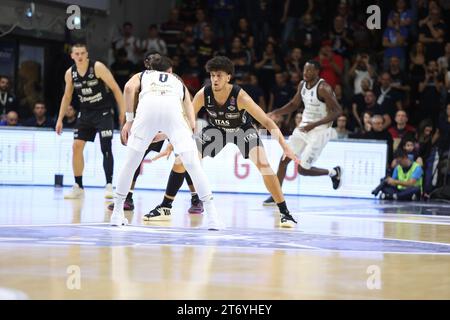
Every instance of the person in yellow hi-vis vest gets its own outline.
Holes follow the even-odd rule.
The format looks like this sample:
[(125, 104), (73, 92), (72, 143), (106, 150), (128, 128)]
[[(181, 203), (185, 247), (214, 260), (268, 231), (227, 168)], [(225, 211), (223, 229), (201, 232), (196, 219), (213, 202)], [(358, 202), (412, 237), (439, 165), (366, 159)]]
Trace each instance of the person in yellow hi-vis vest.
[(417, 162), (413, 161), (408, 157), (408, 153), (402, 148), (399, 148), (396, 153), (395, 157), (398, 163), (393, 172), (392, 177), (387, 177), (385, 186), (382, 189), (381, 199), (390, 200), (419, 200), (422, 192), (423, 169)]

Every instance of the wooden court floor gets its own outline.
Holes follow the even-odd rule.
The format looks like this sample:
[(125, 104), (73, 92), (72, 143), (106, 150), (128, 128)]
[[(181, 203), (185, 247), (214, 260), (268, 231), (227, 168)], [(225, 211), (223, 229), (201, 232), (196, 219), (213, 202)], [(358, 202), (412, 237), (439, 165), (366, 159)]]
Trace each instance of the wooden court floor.
[(287, 197), (287, 203), (299, 223), (296, 229), (287, 230), (278, 228), (276, 209), (261, 206), (264, 195), (217, 194), (215, 198), (227, 226), (227, 230), (216, 232), (206, 231), (206, 217), (188, 214), (189, 193), (180, 193), (175, 202), (171, 221), (143, 223), (142, 216), (160, 202), (163, 191), (137, 190), (135, 194), (135, 211), (126, 213), (132, 225), (116, 229), (107, 224), (110, 213), (106, 208), (108, 203), (103, 198), (103, 189), (87, 188), (84, 200), (63, 200), (63, 194), (69, 188), (6, 186), (0, 186), (0, 299), (270, 299), (450, 299), (450, 204), (382, 202), (377, 200), (311, 197)]

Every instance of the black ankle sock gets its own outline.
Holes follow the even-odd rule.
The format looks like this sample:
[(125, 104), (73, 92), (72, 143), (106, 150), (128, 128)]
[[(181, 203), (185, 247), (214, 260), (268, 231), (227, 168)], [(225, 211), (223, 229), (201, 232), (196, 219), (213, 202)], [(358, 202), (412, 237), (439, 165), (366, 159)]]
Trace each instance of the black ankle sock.
[(185, 178), (188, 185), (189, 186), (193, 186), (193, 183), (191, 178), (187, 171), (185, 173)]
[(75, 176), (75, 183), (77, 183), (79, 187), (83, 189), (82, 176)]
[(161, 204), (162, 208), (163, 207), (173, 208), (172, 207), (173, 200), (168, 198), (165, 195), (163, 201)]
[(130, 200), (128, 201), (133, 200), (132, 197), (133, 199), (133, 193), (131, 192), (130, 191), (127, 195), (126, 200)]
[(284, 201), (280, 203), (277, 203), (277, 205), (279, 209), (280, 213), (285, 214), (289, 214), (289, 210), (288, 209), (285, 201)]

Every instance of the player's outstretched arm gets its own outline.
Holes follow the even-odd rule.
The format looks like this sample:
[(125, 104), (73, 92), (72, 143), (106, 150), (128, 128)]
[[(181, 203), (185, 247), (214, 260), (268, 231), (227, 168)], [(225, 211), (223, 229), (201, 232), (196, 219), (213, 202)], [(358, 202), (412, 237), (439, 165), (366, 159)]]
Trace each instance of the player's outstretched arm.
[(299, 84), (296, 94), (294, 96), (287, 104), (280, 108), (273, 111), (268, 115), (271, 116), (281, 116), (287, 114), (289, 114), (295, 111), (301, 106), (302, 102), (301, 94), (300, 89), (301, 85)]
[(71, 72), (71, 68), (70, 68), (66, 71), (65, 76), (65, 89), (64, 94), (61, 101), (59, 113), (55, 129), (56, 132), (59, 136), (62, 132), (63, 126), (63, 121), (66, 111), (72, 100), (73, 89), (74, 89), (73, 85)]
[(97, 61), (94, 66), (96, 75), (105, 82), (105, 83), (112, 91), (119, 108), (119, 120), (121, 126), (124, 122), (124, 117), (125, 111), (124, 100), (121, 89), (118, 85), (109, 69), (102, 63)]
[(240, 90), (238, 97), (238, 106), (242, 106), (249, 114), (265, 128), (270, 131), (272, 137), (276, 139), (282, 148), (285, 156), (295, 161), (299, 161), (289, 146), (280, 130), (275, 123), (253, 100), (244, 90)]
[(130, 131), (134, 118), (134, 109), (136, 93), (140, 90), (140, 72), (131, 78), (126, 84), (125, 86), (122, 104), (125, 109), (126, 121), (122, 129), (121, 133), (121, 137), (122, 143), (126, 145)]

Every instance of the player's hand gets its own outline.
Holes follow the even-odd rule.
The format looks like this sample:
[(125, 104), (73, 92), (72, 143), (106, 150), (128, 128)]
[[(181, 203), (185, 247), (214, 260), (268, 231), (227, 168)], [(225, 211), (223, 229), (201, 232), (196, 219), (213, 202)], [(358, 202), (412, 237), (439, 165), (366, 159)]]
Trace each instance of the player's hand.
[(57, 121), (56, 125), (55, 130), (58, 135), (62, 135), (61, 134), (63, 130), (63, 125), (62, 121)]
[(123, 145), (127, 145), (128, 138), (130, 134), (131, 127), (133, 122), (131, 121), (129, 121), (125, 123), (121, 131), (121, 141)]
[(288, 158), (292, 160), (296, 162), (294, 163), (298, 164), (300, 161), (289, 145), (286, 145), (283, 149), (283, 155), (282, 160)]
[(308, 124), (305, 126), (300, 127), (299, 130), (303, 132), (308, 132), (315, 128), (316, 127), (315, 124), (311, 123), (312, 124)]
[(153, 158), (152, 157), (151, 162), (155, 161), (165, 156), (166, 156), (167, 160), (169, 158), (171, 153), (172, 153), (173, 149), (172, 143), (171, 145), (170, 142), (166, 149), (158, 154)]

